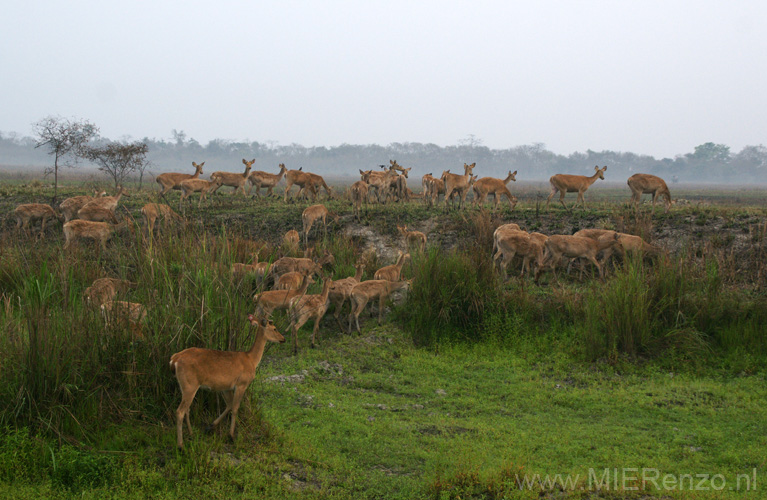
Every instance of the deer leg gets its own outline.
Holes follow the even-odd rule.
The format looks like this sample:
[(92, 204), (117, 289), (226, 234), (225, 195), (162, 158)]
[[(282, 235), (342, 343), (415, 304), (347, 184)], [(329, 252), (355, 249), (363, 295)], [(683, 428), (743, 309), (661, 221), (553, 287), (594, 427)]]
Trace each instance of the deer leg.
[(312, 338), (311, 347), (314, 348), (316, 347), (315, 340), (316, 336), (319, 326), (320, 321), (320, 317), (319, 316), (315, 318), (315, 320), (314, 325), (312, 333)]
[(176, 411), (177, 437), (177, 445), (179, 448), (183, 448), (183, 422), (185, 417), (187, 418), (187, 422), (189, 429), (190, 435), (192, 435), (192, 429), (188, 419), (188, 415), (189, 409), (198, 389), (198, 388), (193, 391), (182, 392), (182, 400)]
[(234, 434), (236, 423), (237, 414), (243, 397), (245, 393), (246, 386), (241, 385), (237, 385), (234, 391), (233, 400), (231, 410), (231, 423), (229, 435), (232, 440), (234, 440)]
[(556, 194), (557, 190), (556, 188), (552, 187), (552, 189), (548, 197), (547, 196), (546, 206), (547, 210), (549, 209), (549, 205), (550, 201), (553, 197)]
[(232, 407), (233, 391), (224, 391), (222, 394), (226, 405), (224, 410), (212, 423), (209, 428), (211, 429), (217, 427), (219, 424), (231, 410)]

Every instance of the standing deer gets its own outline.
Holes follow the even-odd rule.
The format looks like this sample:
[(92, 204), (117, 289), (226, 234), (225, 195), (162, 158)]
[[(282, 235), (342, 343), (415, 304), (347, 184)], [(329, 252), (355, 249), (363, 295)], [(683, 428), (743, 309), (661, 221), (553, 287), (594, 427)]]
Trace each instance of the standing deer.
[(192, 164), (195, 168), (195, 174), (175, 173), (164, 173), (157, 176), (155, 180), (160, 186), (162, 188), (158, 196), (164, 198), (167, 193), (172, 190), (181, 190), (181, 182), (188, 179), (197, 179), (203, 172), (202, 168), (205, 163), (205, 161), (198, 165), (193, 160)]
[(673, 203), (670, 194), (669, 190), (665, 182), (662, 178), (649, 174), (634, 174), (626, 181), (632, 192), (631, 203), (635, 204), (635, 210), (637, 210), (642, 194), (652, 194), (652, 206), (654, 211), (657, 198), (663, 195), (665, 206), (665, 212), (667, 213)]
[(242, 174), (220, 171), (213, 172), (210, 177), (211, 181), (215, 182), (216, 186), (212, 189), (211, 194), (215, 194), (221, 186), (228, 186), (234, 188), (233, 193), (241, 192), (242, 195), (245, 196), (245, 185), (248, 181), (248, 176), (255, 159), (248, 161), (243, 158), (242, 162), (245, 166), (245, 170)]
[(93, 281), (90, 287), (85, 289), (83, 295), (87, 302), (96, 306), (100, 306), (115, 299), (120, 293), (127, 293), (130, 288), (135, 288), (136, 284), (130, 281), (112, 278), (100, 278)]
[(158, 218), (162, 218), (166, 230), (167, 230), (171, 219), (181, 222), (185, 220), (168, 206), (169, 205), (153, 203), (148, 203), (142, 207), (141, 212), (145, 220), (147, 231), (149, 236), (152, 236), (155, 223)]
[(83, 209), (94, 208), (100, 208), (114, 212), (117, 208), (119, 201), (123, 196), (130, 197), (130, 195), (125, 188), (121, 186), (115, 196), (104, 196), (99, 198), (95, 198), (86, 203), (78, 212), (78, 216)]
[(516, 175), (517, 171), (513, 172), (509, 171), (508, 176), (503, 180), (498, 178), (486, 177), (480, 179), (475, 182), (472, 188), (474, 193), (474, 205), (480, 207), (484, 204), (486, 197), (491, 193), (494, 197), (494, 210), (497, 210), (501, 195), (506, 197), (512, 212), (517, 203), (517, 198), (511, 194), (506, 185), (510, 182), (516, 181)]
[(443, 173), (442, 178), (445, 184), (445, 210), (448, 210), (448, 200), (454, 191), (460, 195), (459, 208), (465, 208), (465, 200), (469, 190), (469, 186), (476, 163), (469, 165), (464, 163), (465, 175), (450, 174), (449, 172)]
[(390, 187), (392, 182), (396, 182), (397, 174), (395, 168), (391, 168), (383, 172), (369, 170), (365, 171), (359, 170), (361, 176), (361, 180), (367, 184), (369, 189), (368, 195), (372, 194), (372, 190), (374, 189), (376, 194), (376, 200), (380, 203), (385, 202), (388, 197)]
[(407, 249), (414, 249), (418, 250), (422, 252), (426, 250), (425, 249), (427, 239), (426, 235), (422, 232), (418, 231), (412, 231), (408, 230), (407, 225), (401, 226), (397, 225), (398, 231), (403, 235)]
[(333, 281), (328, 278), (323, 284), (323, 288), (321, 294), (317, 295), (307, 295), (297, 296), (291, 299), (288, 312), (291, 322), (289, 328), (292, 329), (294, 344), (294, 354), (298, 352), (297, 336), (298, 330), (310, 319), (314, 319), (314, 325), (311, 340), (311, 347), (315, 348), (315, 339), (319, 326), (321, 320), (327, 311), (329, 303), (329, 291)]
[(551, 192), (547, 199), (547, 209), (548, 211), (550, 201), (554, 195), (558, 192), (560, 193), (560, 201), (565, 209), (567, 209), (564, 199), (567, 192), (577, 192), (578, 194), (575, 206), (580, 202), (584, 208), (585, 206), (584, 192), (598, 179), (604, 180), (604, 176), (607, 166), (600, 169), (597, 164), (594, 176), (588, 176), (564, 174), (556, 174), (550, 178)]
[(291, 228), (283, 237), (283, 246), (287, 253), (293, 253), (297, 252), (299, 248), (300, 238), (299, 232)]
[(408, 289), (412, 280), (397, 282), (391, 282), (387, 280), (369, 280), (357, 284), (352, 289), (350, 293), (350, 298), (352, 307), (349, 319), (349, 333), (351, 333), (353, 321), (356, 325), (357, 332), (361, 333), (359, 322), (359, 316), (369, 301), (376, 298), (379, 298), (378, 309), (378, 324), (382, 324), (382, 318), (385, 301), (393, 292)]
[(60, 219), (55, 210), (50, 205), (44, 204), (23, 204), (16, 207), (14, 214), (17, 221), (16, 227), (21, 229), (31, 236), (31, 232), (29, 228), (29, 224), (34, 221), (41, 220), (41, 224), (40, 235), (43, 236), (46, 223), (49, 219)]
[(67, 250), (75, 242), (82, 239), (92, 239), (99, 242), (103, 250), (106, 250), (106, 241), (117, 231), (127, 228), (128, 222), (124, 221), (116, 225), (114, 225), (104, 222), (96, 222), (80, 220), (71, 220), (63, 225), (65, 239), (65, 243), (62, 249)]
[(170, 358), (170, 368), (177, 378), (182, 394), (182, 400), (176, 411), (177, 446), (183, 449), (183, 422), (185, 418), (190, 435), (193, 433), (189, 417), (189, 409), (199, 388), (203, 387), (222, 393), (227, 407), (211, 426), (216, 427), (230, 411), (232, 413), (229, 437), (234, 440), (237, 412), (248, 387), (255, 377), (255, 372), (262, 358), (267, 341), (282, 343), (286, 340), (269, 320), (265, 319), (258, 320), (252, 314), (247, 317), (251, 324), (257, 327), (254, 343), (250, 350), (246, 352), (222, 351), (192, 347), (175, 354)]
[(266, 196), (270, 198), (273, 194), (273, 190), (280, 181), (285, 175), (287, 171), (284, 163), (279, 164), (280, 172), (277, 174), (273, 174), (261, 171), (257, 171), (251, 172), (248, 178), (250, 185), (248, 191), (248, 195), (249, 197), (254, 186), (256, 189), (256, 197), (260, 198), (260, 188), (267, 188)]
[(327, 217), (329, 216), (333, 217), (337, 222), (338, 216), (332, 213), (322, 204), (309, 206), (303, 211), (302, 216), (304, 240), (304, 244), (308, 247), (308, 235), (314, 223), (319, 220), (322, 222), (323, 228), (323, 234), (327, 235)]
[(179, 211), (182, 207), (183, 201), (194, 193), (199, 192), (201, 196), (198, 202), (198, 208), (200, 208), (202, 201), (206, 199), (209, 191), (215, 187), (219, 186), (220, 179), (216, 178), (214, 181), (210, 181), (194, 178), (196, 179), (188, 179), (181, 182), (180, 184), (182, 191), (182, 195), (179, 202)]
[(255, 315), (268, 317), (276, 310), (283, 310), (288, 308), (290, 304), (290, 300), (295, 297), (304, 295), (310, 284), (315, 283), (310, 274), (306, 273), (302, 284), (300, 288), (296, 290), (273, 290), (265, 291), (259, 294), (254, 295), (253, 299), (255, 303)]
[(341, 310), (345, 302), (350, 296), (352, 288), (361, 281), (365, 266), (365, 261), (360, 261), (355, 266), (355, 275), (353, 276), (333, 281), (329, 294), (330, 303), (334, 305), (334, 316), (342, 332), (346, 331), (340, 320)]
[(507, 269), (513, 258), (518, 255), (523, 258), (522, 268), (520, 277), (524, 276), (526, 271), (530, 269), (530, 261), (533, 260), (537, 269), (542, 267), (545, 243), (547, 237), (539, 233), (530, 234), (520, 231), (518, 231), (507, 235), (499, 240), (498, 247), (499, 252), (502, 256), (501, 268), (503, 272), (503, 279), (507, 280)]
[(82, 220), (100, 222), (108, 222), (114, 224), (118, 224), (115, 214), (112, 210), (88, 204), (79, 210), (77, 213), (78, 218)]
[(312, 177), (307, 173), (302, 171), (302, 167), (297, 170), (288, 170), (285, 175), (286, 182), (286, 186), (284, 198), (284, 201), (287, 202), (289, 198), (289, 193), (291, 188), (294, 184), (298, 186), (299, 190), (297, 196), (300, 196), (307, 188), (312, 194), (313, 200), (316, 200), (317, 195)]
[(354, 214), (357, 220), (360, 221), (360, 211), (363, 203), (368, 204), (369, 186), (365, 181), (360, 180), (355, 182), (351, 187), (350, 190), (352, 201), (354, 208)]
[(94, 190), (94, 196), (83, 195), (71, 197), (64, 200), (60, 203), (59, 208), (64, 218), (63, 222), (67, 222), (70, 220), (77, 218), (77, 212), (87, 204), (87, 203), (100, 196), (106, 196), (106, 192), (103, 191), (99, 192)]
[(546, 266), (553, 268), (555, 279), (557, 279), (556, 268), (559, 264), (563, 256), (573, 259), (578, 258), (584, 258), (590, 261), (597, 267), (601, 279), (604, 279), (604, 270), (602, 265), (598, 262), (597, 257), (598, 253), (607, 249), (620, 252), (620, 246), (617, 233), (611, 237), (601, 238), (598, 240), (582, 237), (566, 235), (554, 235), (549, 237), (545, 244), (545, 253), (542, 266), (540, 266), (536, 272), (536, 280)]
[(410, 259), (410, 254), (408, 253), (399, 252), (397, 260), (395, 264), (383, 267), (376, 271), (373, 278), (376, 280), (399, 281), (402, 268), (404, 265), (405, 261)]

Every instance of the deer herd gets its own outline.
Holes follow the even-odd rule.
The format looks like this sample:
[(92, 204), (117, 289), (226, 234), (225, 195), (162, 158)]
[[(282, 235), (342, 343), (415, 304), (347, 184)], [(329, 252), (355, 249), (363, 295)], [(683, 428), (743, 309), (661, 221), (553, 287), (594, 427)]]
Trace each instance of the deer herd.
[[(340, 216), (319, 203), (303, 210), (301, 232), (291, 228), (282, 239), (282, 256), (272, 262), (259, 260), (259, 252), (252, 253), (249, 263), (233, 263), (228, 273), (237, 284), (255, 281), (260, 290), (252, 297), (255, 312), (247, 318), (256, 331), (254, 343), (248, 352), (220, 351), (193, 347), (174, 354), (169, 362), (183, 395), (176, 413), (177, 446), (183, 447), (183, 421), (192, 433), (188, 410), (200, 386), (222, 392), (227, 407), (213, 423), (215, 427), (231, 412), (230, 434), (233, 438), (238, 408), (261, 360), (267, 342), (282, 342), (286, 340), (270, 320), (277, 311), (284, 311), (292, 337), (294, 354), (298, 349), (298, 332), (307, 322), (312, 321), (311, 347), (316, 345), (320, 323), (330, 308), (342, 333), (360, 332), (360, 316), (370, 301), (377, 304), (378, 321), (380, 325), (387, 300), (393, 293), (407, 291), (413, 280), (402, 279), (403, 269), (412, 256), (426, 251), (427, 234), (396, 225), (402, 240), (396, 261), (377, 270), (369, 280), (362, 279), (371, 260), (365, 254), (356, 261), (353, 275), (332, 280), (335, 257), (327, 250), (317, 256), (309, 245), (311, 229), (327, 234), (328, 219), (338, 222)], [(593, 264), (602, 279), (608, 259), (634, 253), (652, 256), (664, 251), (636, 236), (603, 229), (584, 229), (572, 235), (549, 235), (525, 231), (514, 223), (498, 226), (493, 235), (492, 259), (505, 280), (514, 257), (522, 259), (520, 278), (530, 273), (536, 281), (549, 269), (558, 281), (557, 267), (580, 260)], [(359, 220), (362, 206), (370, 203), (405, 202), (420, 197), (429, 208), (442, 202), (447, 211), (449, 202), (465, 209), (467, 196), (472, 190), (474, 206), (483, 206), (488, 196), (493, 194), (495, 210), (504, 196), (512, 212), (519, 201), (506, 186), (516, 180), (516, 170), (503, 178), (474, 176), (475, 163), (464, 164), (463, 175), (445, 170), (439, 178), (429, 174), (422, 176), (421, 193), (414, 193), (407, 185), (410, 170), (394, 161), (378, 170), (359, 170), (360, 178), (348, 191), (355, 219)], [(268, 198), (284, 177), (286, 184), (283, 199), (288, 202), (292, 186), (298, 186), (297, 197), (316, 201), (322, 189), (330, 200), (334, 193), (321, 176), (279, 165), (278, 174), (251, 170), (256, 160), (243, 160), (243, 173), (213, 172), (209, 180), (201, 179), (204, 163), (193, 163), (194, 173), (164, 173), (156, 177), (162, 199), (173, 190), (181, 191), (179, 209), (192, 194), (199, 193), (198, 205), (224, 185), (233, 188), (234, 195), (250, 196), (253, 187), (259, 199), (264, 187)], [(30, 223), (41, 220), (41, 238), (49, 221), (62, 221), (66, 251), (82, 239), (96, 240), (104, 251), (109, 237), (130, 227), (127, 219), (118, 220), (115, 212), (121, 199), (131, 195), (121, 187), (113, 197), (101, 192), (68, 198), (57, 207), (36, 203), (20, 205), (14, 211), (18, 228), (30, 235)], [(138, 339), (143, 339), (148, 310), (144, 305), (119, 299), (137, 284), (111, 278), (100, 278), (84, 291), (86, 302), (100, 311), (107, 325), (122, 325)], [(607, 167), (596, 167), (593, 176), (556, 174), (549, 179), (551, 189), (546, 206), (557, 192), (564, 208), (565, 193), (577, 193), (577, 204), (585, 205), (584, 193), (595, 181), (603, 179)], [(658, 196), (663, 198), (667, 212), (672, 202), (666, 182), (650, 174), (635, 174), (628, 179), (632, 204), (637, 208), (642, 194), (652, 194), (653, 209)], [(166, 231), (170, 223), (185, 223), (185, 219), (166, 204), (148, 202), (141, 210), (149, 240), (154, 238), (155, 223), (160, 218)], [(307, 292), (317, 277), (323, 282), (320, 293), (311, 294)], [(348, 300), (348, 318), (343, 322), (342, 312)], [(303, 258), (298, 255), (303, 242)]]

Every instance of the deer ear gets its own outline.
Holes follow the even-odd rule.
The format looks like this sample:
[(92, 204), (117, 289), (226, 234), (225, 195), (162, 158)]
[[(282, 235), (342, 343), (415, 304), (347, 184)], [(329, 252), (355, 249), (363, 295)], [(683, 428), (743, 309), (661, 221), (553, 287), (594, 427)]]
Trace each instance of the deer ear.
[(266, 327), (269, 323), (267, 319), (265, 318), (263, 318), (260, 323), (262, 327)]
[(247, 161), (244, 159), (242, 159), (242, 163), (247, 165)]

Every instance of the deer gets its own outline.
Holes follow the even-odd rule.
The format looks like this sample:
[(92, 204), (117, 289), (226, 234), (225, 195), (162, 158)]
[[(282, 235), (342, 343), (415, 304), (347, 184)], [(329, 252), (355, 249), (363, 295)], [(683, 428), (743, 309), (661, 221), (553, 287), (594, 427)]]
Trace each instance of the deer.
[(426, 205), (431, 205), (431, 193), (432, 183), (435, 179), (431, 173), (428, 173), (422, 176), (422, 193), (423, 193), (422, 197)]
[(210, 177), (211, 181), (215, 182), (216, 186), (212, 189), (211, 194), (216, 193), (221, 186), (233, 187), (233, 194), (239, 192), (245, 197), (245, 185), (248, 181), (249, 173), (255, 160), (248, 161), (242, 158), (242, 162), (245, 166), (245, 170), (242, 174), (220, 171), (213, 172)]
[(127, 327), (137, 337), (142, 339), (145, 337), (142, 330), (142, 324), (146, 323), (147, 317), (147, 309), (143, 304), (131, 302), (115, 300), (109, 300), (101, 304), (100, 308), (105, 321), (106, 325), (110, 327)]
[(598, 268), (600, 279), (604, 279), (604, 273), (603, 266), (598, 262), (597, 257), (598, 253), (607, 249), (620, 252), (620, 246), (617, 233), (611, 237), (601, 238), (598, 240), (582, 237), (566, 235), (554, 235), (549, 237), (545, 244), (545, 253), (542, 266), (540, 266), (536, 272), (536, 281), (540, 274), (547, 265), (553, 269), (556, 278), (556, 268), (560, 263), (562, 256), (568, 257), (572, 259), (577, 258), (584, 258), (592, 262)]
[(314, 319), (314, 325), (311, 340), (311, 347), (315, 348), (315, 338), (321, 320), (326, 313), (329, 305), (329, 291), (333, 281), (329, 278), (324, 281), (321, 294), (317, 295), (299, 295), (292, 298), (288, 309), (288, 315), (290, 319), (290, 323), (289, 328), (292, 329), (294, 348), (294, 355), (298, 350), (297, 335), (300, 328), (310, 319)]
[(332, 190), (326, 183), (323, 177), (317, 174), (306, 172), (310, 179), (312, 190), (315, 194), (315, 200), (320, 187), (324, 189), (329, 201), (333, 197)]
[(305, 246), (308, 246), (308, 235), (314, 223), (319, 220), (322, 222), (323, 228), (323, 233), (327, 235), (327, 218), (330, 214), (337, 222), (338, 216), (332, 213), (322, 204), (308, 206), (302, 213), (304, 241)]
[(361, 333), (359, 322), (359, 316), (369, 301), (378, 298), (379, 302), (378, 307), (378, 324), (382, 324), (382, 317), (385, 300), (394, 292), (402, 290), (407, 290), (410, 286), (412, 280), (397, 282), (393, 282), (386, 280), (369, 280), (356, 284), (350, 291), (351, 311), (349, 318), (349, 334), (352, 330), (352, 322), (356, 323), (357, 332)]
[(517, 232), (521, 232), (527, 234), (527, 232), (521, 230), (520, 226), (515, 223), (507, 223), (509, 224), (504, 224), (496, 228), (493, 234), (493, 248), (492, 253), (494, 262), (494, 266), (500, 257), (499, 248), (498, 244), (501, 239), (510, 234)]
[(275, 283), (275, 290), (298, 290), (303, 282), (304, 276), (318, 274), (321, 270), (321, 266), (316, 263), (310, 268), (305, 270), (288, 272), (280, 276)]
[(389, 177), (389, 188), (387, 191), (387, 197), (391, 197), (395, 201), (408, 201), (408, 193), (407, 182), (408, 174), (413, 167), (405, 168), (398, 164), (396, 160), (390, 160), (390, 171), (394, 173), (394, 175)]
[[(288, 272), (295, 271), (299, 271), (311, 269), (315, 263), (312, 259), (308, 258), (281, 257), (271, 265), (270, 273), (273, 276), (278, 277)], [(319, 259), (318, 264), (322, 267), (335, 264), (335, 258), (331, 253), (326, 250), (322, 258)]]
[(351, 197), (354, 208), (354, 214), (357, 220), (360, 221), (360, 211), (363, 203), (368, 204), (369, 186), (364, 180), (354, 182), (350, 188)]
[[(446, 193), (446, 187), (444, 179), (448, 173), (449, 175), (451, 170), (447, 170), (442, 173), (441, 178), (432, 178), (430, 186), (430, 206), (438, 205), (439, 201), (439, 196), (440, 194), (444, 196)], [(447, 201), (446, 196), (443, 200)]]
[(551, 192), (547, 199), (547, 209), (548, 211), (550, 200), (558, 191), (560, 195), (560, 201), (565, 209), (567, 209), (564, 199), (567, 192), (578, 192), (575, 206), (580, 202), (585, 209), (585, 205), (584, 192), (598, 179), (604, 180), (604, 175), (607, 165), (600, 169), (597, 164), (595, 167), (595, 174), (590, 176), (563, 174), (556, 174), (550, 178)]
[(64, 218), (63, 222), (67, 222), (76, 218), (77, 218), (77, 212), (89, 202), (96, 198), (106, 196), (106, 192), (102, 191), (94, 190), (94, 196), (83, 195), (71, 197), (64, 200), (59, 204), (59, 209)]
[(161, 188), (158, 198), (162, 197), (164, 198), (167, 193), (172, 190), (182, 190), (181, 182), (188, 179), (198, 179), (203, 172), (202, 168), (205, 162), (198, 164), (193, 161), (192, 164), (195, 168), (195, 174), (175, 173), (164, 173), (157, 176), (155, 180), (160, 186)]
[(125, 280), (110, 278), (101, 278), (94, 280), (91, 286), (85, 289), (83, 293), (85, 301), (98, 307), (113, 300), (120, 294), (126, 293), (131, 289), (136, 287), (136, 283)]
[(445, 210), (448, 210), (448, 200), (454, 191), (460, 195), (459, 208), (465, 208), (465, 200), (469, 190), (469, 186), (476, 163), (472, 163), (471, 165), (464, 163), (465, 174), (461, 175), (453, 174), (448, 172), (444, 173), (441, 178), (445, 184)]
[(389, 189), (393, 181), (396, 181), (397, 173), (395, 169), (391, 168), (383, 172), (381, 172), (370, 170), (364, 171), (360, 169), (361, 180), (367, 184), (369, 189), (368, 196), (372, 193), (373, 188), (376, 194), (376, 200), (380, 203), (385, 202), (388, 196)]
[(130, 197), (130, 195), (126, 189), (121, 186), (115, 196), (104, 196), (99, 198), (95, 198), (86, 203), (78, 212), (78, 216), (83, 209), (94, 208), (99, 208), (108, 210), (114, 212), (117, 208), (119, 201), (123, 196)]
[(424, 253), (427, 240), (426, 235), (422, 232), (409, 230), (406, 224), (402, 226), (398, 225), (396, 226), (400, 234), (404, 237), (405, 245), (408, 250), (416, 250)]
[(516, 197), (512, 195), (507, 187), (508, 182), (516, 181), (517, 170), (513, 172), (510, 171), (505, 179), (501, 179), (489, 177), (479, 178), (472, 187), (474, 194), (474, 207), (483, 206), (486, 198), (491, 193), (494, 197), (494, 210), (497, 210), (501, 196), (506, 196), (511, 211), (513, 211), (518, 201)]
[(649, 174), (643, 174), (639, 173), (632, 176), (626, 181), (632, 193), (631, 202), (637, 211), (642, 194), (652, 194), (652, 208), (655, 209), (656, 201), (660, 195), (664, 198), (665, 210), (667, 214), (673, 202), (670, 193), (665, 181), (660, 177)]
[(296, 290), (271, 290), (262, 292), (253, 296), (253, 300), (255, 303), (255, 315), (268, 317), (272, 315), (275, 310), (283, 310), (288, 308), (290, 304), (290, 299), (295, 297), (304, 295), (310, 284), (315, 282), (308, 273), (304, 275), (303, 283), (300, 288)]
[(305, 172), (304, 173), (301, 168), (297, 170), (288, 170), (285, 175), (286, 181), (286, 185), (284, 201), (288, 201), (291, 187), (295, 184), (300, 188), (297, 195), (299, 198), (302, 194), (306, 195), (307, 190), (311, 193), (313, 201), (316, 201), (317, 197), (317, 185), (321, 185), (325, 187), (326, 192), (330, 199), (331, 193), (330, 189), (327, 185), (322, 177), (318, 175)]
[(153, 235), (154, 226), (157, 219), (162, 218), (166, 231), (167, 231), (170, 219), (180, 222), (185, 222), (181, 216), (171, 209), (169, 205), (154, 203), (148, 203), (142, 207), (141, 212), (146, 224), (147, 230), (149, 236)]
[(255, 274), (259, 282), (263, 280), (270, 266), (270, 262), (259, 262), (259, 257), (257, 252), (252, 253), (253, 259), (253, 264), (235, 263), (231, 264), (231, 272), (233, 280), (241, 280), (248, 274)]
[(300, 240), (300, 235), (297, 230), (291, 229), (283, 236), (283, 246), (287, 251), (287, 253), (294, 253), (298, 251)]
[(181, 182), (182, 195), (179, 202), (179, 209), (182, 208), (183, 201), (194, 193), (199, 192), (201, 196), (198, 202), (198, 208), (200, 208), (202, 201), (206, 199), (209, 191), (219, 185), (220, 178), (217, 178), (213, 181), (209, 181), (202, 179), (188, 179)]
[(376, 271), (373, 278), (376, 280), (399, 281), (402, 268), (404, 265), (405, 261), (410, 259), (410, 253), (404, 253), (400, 251), (396, 262), (395, 264), (383, 267)]
[[(612, 254), (617, 252), (622, 258), (627, 254), (634, 254), (645, 255), (651, 257), (660, 255), (666, 252), (663, 249), (655, 245), (645, 242), (641, 237), (623, 233), (616, 233), (619, 244), (619, 248), (608, 248), (604, 253), (603, 262), (607, 260)], [(600, 240), (610, 237), (609, 233), (598, 238)]]
[(49, 219), (60, 220), (62, 219), (50, 205), (33, 203), (34, 204), (23, 204), (16, 207), (14, 214), (17, 221), (16, 227), (25, 231), (29, 237), (32, 234), (29, 228), (29, 224), (34, 221), (41, 220), (40, 236), (43, 237), (46, 223)]
[(173, 355), (170, 360), (170, 369), (175, 375), (182, 393), (181, 402), (176, 411), (177, 448), (183, 449), (183, 422), (186, 421), (190, 436), (192, 431), (189, 415), (189, 409), (199, 388), (203, 387), (222, 393), (227, 406), (219, 417), (214, 420), (212, 427), (216, 427), (228, 413), (232, 414), (229, 435), (233, 441), (238, 410), (248, 387), (255, 378), (255, 372), (262, 358), (267, 341), (281, 343), (286, 340), (270, 321), (249, 315), (248, 319), (251, 325), (257, 328), (253, 345), (248, 352), (214, 350), (194, 347), (186, 349)]
[(501, 266), (504, 282), (507, 278), (507, 269), (508, 265), (516, 255), (522, 256), (523, 260), (520, 277), (523, 277), (530, 268), (530, 260), (534, 261), (537, 271), (543, 264), (543, 258), (546, 236), (539, 233), (530, 234), (520, 231), (516, 231), (500, 239), (498, 243), (498, 250), (502, 257)]
[(80, 220), (71, 220), (63, 225), (65, 239), (64, 250), (69, 249), (72, 244), (82, 239), (92, 239), (99, 242), (103, 250), (106, 250), (106, 242), (116, 231), (120, 231), (127, 228), (129, 222), (123, 221), (116, 225), (114, 225), (104, 222), (96, 222)]
[(254, 186), (256, 189), (256, 197), (260, 199), (260, 188), (267, 188), (266, 196), (270, 198), (273, 194), (273, 190), (280, 181), (285, 175), (287, 171), (284, 163), (280, 163), (279, 166), (280, 170), (278, 174), (273, 174), (261, 171), (257, 171), (251, 172), (248, 178), (250, 185), (248, 191), (248, 195), (249, 197)]
[(100, 222), (108, 222), (114, 224), (119, 223), (114, 212), (114, 211), (104, 208), (96, 206), (86, 205), (77, 212), (77, 216), (81, 220)]
[(355, 275), (353, 276), (333, 281), (329, 294), (330, 303), (334, 305), (334, 316), (342, 332), (346, 331), (340, 321), (341, 309), (345, 301), (349, 298), (350, 294), (352, 288), (361, 281), (364, 271), (365, 265), (365, 261), (360, 261), (355, 266)]

